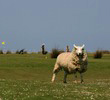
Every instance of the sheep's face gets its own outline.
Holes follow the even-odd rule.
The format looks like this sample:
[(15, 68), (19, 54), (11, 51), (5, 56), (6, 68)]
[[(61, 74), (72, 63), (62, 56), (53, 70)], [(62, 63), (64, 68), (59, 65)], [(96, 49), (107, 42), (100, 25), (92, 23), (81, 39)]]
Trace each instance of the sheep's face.
[(74, 45), (74, 48), (77, 56), (83, 56), (84, 52), (84, 45), (82, 46), (78, 46)]

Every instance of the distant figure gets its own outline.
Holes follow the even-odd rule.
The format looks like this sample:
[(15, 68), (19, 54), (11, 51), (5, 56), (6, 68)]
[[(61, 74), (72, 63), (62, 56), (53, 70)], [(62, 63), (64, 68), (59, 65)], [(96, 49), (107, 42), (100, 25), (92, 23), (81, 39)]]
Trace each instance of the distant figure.
[(19, 51), (19, 54), (23, 54), (24, 53), (24, 49), (23, 49)]
[(66, 48), (66, 52), (70, 52), (70, 48), (67, 44)]
[(45, 44), (43, 43), (41, 47), (41, 51), (43, 55), (44, 53), (44, 55), (48, 53), (49, 52), (45, 51)]
[(41, 51), (43, 55), (45, 51), (45, 44), (43, 43), (41, 47)]

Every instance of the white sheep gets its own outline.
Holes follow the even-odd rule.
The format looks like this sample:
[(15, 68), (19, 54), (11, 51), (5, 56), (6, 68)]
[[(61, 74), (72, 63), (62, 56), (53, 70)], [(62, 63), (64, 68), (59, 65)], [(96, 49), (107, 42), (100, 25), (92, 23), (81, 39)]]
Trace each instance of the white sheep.
[(84, 49), (84, 45), (82, 46), (76, 46), (75, 44), (73, 49), (72, 52), (68, 52), (62, 53), (58, 56), (53, 70), (52, 82), (56, 81), (55, 80), (56, 75), (62, 68), (64, 71), (64, 78), (63, 82), (66, 83), (66, 78), (68, 74), (72, 74), (72, 72), (75, 76), (75, 82), (78, 82), (76, 81), (77, 77), (76, 73), (79, 72), (80, 74), (81, 79), (81, 83), (85, 81), (83, 81), (83, 75), (81, 74), (87, 70), (88, 61), (87, 58), (87, 54)]

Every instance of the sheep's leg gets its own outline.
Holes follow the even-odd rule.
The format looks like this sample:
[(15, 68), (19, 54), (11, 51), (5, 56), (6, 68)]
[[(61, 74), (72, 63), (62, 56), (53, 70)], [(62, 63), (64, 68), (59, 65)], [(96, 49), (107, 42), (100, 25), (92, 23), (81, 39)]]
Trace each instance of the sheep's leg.
[(58, 73), (53, 73), (52, 80), (53, 83), (55, 80), (56, 74)]
[(67, 76), (67, 72), (64, 71), (64, 78), (63, 83), (67, 83), (66, 80)]
[(81, 83), (85, 82), (84, 81), (83, 78), (83, 74), (81, 73), (80, 72)]
[(54, 82), (57, 74), (59, 72), (60, 68), (57, 63), (56, 65), (55, 63), (55, 66), (53, 72), (52, 80), (50, 81)]
[(74, 73), (74, 79), (75, 77), (74, 83), (77, 83), (77, 75), (78, 74)]

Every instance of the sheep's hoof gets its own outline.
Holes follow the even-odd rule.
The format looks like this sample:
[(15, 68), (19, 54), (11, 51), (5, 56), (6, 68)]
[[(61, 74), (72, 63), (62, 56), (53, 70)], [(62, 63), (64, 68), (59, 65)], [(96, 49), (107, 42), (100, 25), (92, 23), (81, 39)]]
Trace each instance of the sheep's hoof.
[(79, 82), (82, 84), (84, 84), (84, 81)]
[(63, 83), (68, 83), (65, 81), (63, 81)]
[(76, 81), (72, 81), (76, 84), (79, 82), (75, 80)]
[(51, 83), (54, 83), (54, 80), (52, 80)]

